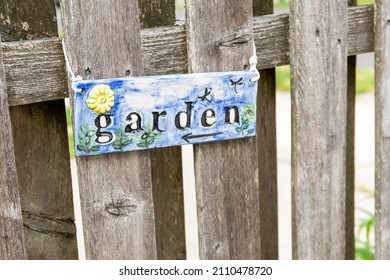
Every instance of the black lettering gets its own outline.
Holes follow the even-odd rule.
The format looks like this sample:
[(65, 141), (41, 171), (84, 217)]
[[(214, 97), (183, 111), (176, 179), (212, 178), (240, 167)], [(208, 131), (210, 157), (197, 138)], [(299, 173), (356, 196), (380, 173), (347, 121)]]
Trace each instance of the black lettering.
[[(182, 129), (189, 128), (191, 124), (191, 115), (193, 104), (192, 106), (193, 102), (185, 102), (185, 103), (187, 106), (186, 111), (181, 111), (176, 115), (175, 120), (175, 124), (178, 129)], [(185, 118), (187, 119), (184, 119)]]
[(208, 110), (204, 111), (201, 117), (201, 123), (203, 127), (210, 127), (215, 124), (216, 120), (215, 119), (215, 111), (211, 109), (206, 109)]
[(126, 120), (129, 121), (129, 126), (128, 124), (125, 128), (125, 132), (128, 133), (132, 133), (137, 132), (142, 130), (141, 124), (142, 126), (142, 121), (141, 117), (138, 113), (134, 112), (132, 113), (131, 113), (127, 116)]
[(101, 130), (102, 128), (106, 128), (110, 126), (112, 122), (112, 115), (99, 115), (94, 121), (97, 128), (98, 128), (96, 134), (97, 138), (95, 140), (97, 143), (102, 144), (106, 144), (112, 141), (113, 139), (113, 134), (110, 132)]
[(159, 127), (159, 119), (161, 116), (165, 116), (167, 115), (166, 111), (162, 111), (164, 112), (159, 113), (161, 112), (152, 112), (153, 116), (153, 129), (151, 130), (156, 130), (160, 132), (162, 132), (165, 130), (161, 130)]
[[(237, 106), (232, 106), (234, 107), (226, 107), (224, 108), (225, 114), (225, 123), (233, 124), (234, 123), (238, 123), (239, 125), (239, 111)], [(233, 110), (235, 111), (232, 111)]]

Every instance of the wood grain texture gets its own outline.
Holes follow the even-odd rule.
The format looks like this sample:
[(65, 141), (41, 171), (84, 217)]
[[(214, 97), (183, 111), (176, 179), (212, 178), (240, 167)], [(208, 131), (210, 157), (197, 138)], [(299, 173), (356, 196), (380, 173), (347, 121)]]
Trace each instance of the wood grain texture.
[(8, 41), (29, 40), (37, 38), (56, 36), (57, 32), (56, 17), (56, 12), (54, 8), (54, 1), (48, 0), (20, 1), (13, 1), (5, 0), (0, 2), (0, 33), (3, 41)]
[(292, 153), (293, 223), (293, 259), (346, 259), (346, 173), (347, 107), (347, 1), (325, 1), (293, 0), (290, 4), (290, 29), (291, 43), (290, 50), (292, 77)]
[[(66, 79), (65, 72), (59, 72), (58, 69), (65, 69), (61, 41), (56, 39), (22, 42), (4, 43), (4, 62), (7, 75), (7, 84), (11, 106), (20, 105), (63, 98), (68, 95), (63, 86)], [(142, 54), (144, 69), (144, 75), (161, 75), (188, 72), (186, 36), (186, 32), (184, 26), (173, 26), (142, 29)], [(288, 39), (289, 27), (289, 17), (287, 14), (269, 15), (253, 18), (253, 29), (259, 62), (258, 69), (266, 69), (289, 64), (289, 43)], [(373, 24), (373, 6), (360, 6), (348, 8), (348, 55), (355, 55), (374, 51)], [(40, 76), (40, 80), (30, 78)], [(25, 77), (30, 72), (31, 76)], [(23, 63), (24, 59), (29, 63)], [(46, 89), (43, 85), (49, 85)], [(13, 65), (14, 61), (19, 63)], [(45, 73), (44, 76), (38, 73)]]
[(65, 62), (60, 41), (56, 39), (47, 39), (45, 40), (30, 40), (6, 43), (4, 49), (4, 57), (6, 73), (6, 79), (11, 82), (7, 86), (10, 106), (22, 105), (39, 102), (67, 98), (67, 79)]
[[(149, 151), (103, 155), (88, 157), (77, 157), (77, 163), (87, 259), (156, 259), (157, 257), (150, 156)], [(63, 20), (67, 47), (71, 64), (75, 73), (89, 79), (124, 77), (129, 70), (133, 76), (142, 75), (141, 43), (138, 0), (113, 0), (105, 1), (83, 0), (69, 0), (62, 3)], [(91, 17), (85, 17), (85, 11), (89, 13)], [(88, 67), (90, 75), (85, 74)]]
[(161, 26), (165, 26), (174, 25), (176, 21), (175, 0), (139, 0), (141, 25), (145, 28), (152, 27)]
[[(346, 165), (346, 256), (345, 258), (350, 260), (355, 258), (355, 240), (354, 236), (355, 222), (355, 214), (354, 216), (355, 209), (354, 205), (355, 183), (355, 114), (356, 92), (356, 56), (349, 56), (347, 62), (348, 66), (347, 83), (347, 132)], [(348, 5), (353, 6), (357, 5), (357, 0), (348, 0)]]
[[(198, 225), (199, 233), (199, 250), (201, 259), (257, 259), (261, 258), (260, 225), (260, 205), (259, 201), (257, 140), (253, 137), (245, 139), (194, 145), (195, 167), (195, 180), (197, 199)], [(241, 70), (247, 65), (252, 49), (252, 1), (248, 0), (238, 2), (234, 0), (218, 1), (210, 1), (192, 0), (186, 2), (187, 24), (187, 33), (189, 72), (204, 72)]]
[[(181, 147), (170, 147), (161, 149), (154, 149), (150, 151), (152, 172), (153, 200), (154, 198), (157, 251), (158, 259), (186, 259), (185, 229), (184, 220), (183, 181), (182, 158)], [(141, 23), (143, 28), (172, 25), (175, 23), (175, 0), (150, 0), (146, 1), (140, 0), (139, 4), (141, 12)], [(175, 59), (174, 57), (165, 56), (163, 57), (156, 57), (154, 62), (165, 63)], [(154, 54), (142, 52), (143, 57)], [(141, 47), (145, 48), (144, 43)]]
[(376, 106), (376, 170), (376, 188), (375, 205), (376, 209), (375, 220), (375, 259), (390, 259), (390, 165), (390, 99), (389, 95), (390, 89), (390, 17), (390, 2), (383, 0), (376, 1), (375, 24), (375, 56), (376, 98), (375, 102)]
[[(25, 242), (28, 259), (76, 259), (78, 254), (75, 231), (68, 141), (64, 100), (11, 107), (10, 112), (14, 138), (16, 162), (19, 178), (22, 212), (40, 218), (42, 222), (32, 227), (29, 219), (24, 221), (25, 229)], [(55, 6), (53, 0), (37, 0), (24, 2), (13, 0), (5, 0), (0, 8), (0, 13), (7, 14), (12, 31), (10, 39), (15, 40), (40, 38), (49, 36), (53, 37), (57, 36), (57, 26), (55, 18)], [(12, 79), (13, 75), (19, 75), (19, 86), (24, 88), (24, 92), (27, 92), (26, 81), (36, 78), (35, 85), (38, 85), (39, 78), (49, 73), (55, 73), (50, 84), (40, 84), (42, 93), (52, 92), (49, 88), (46, 92), (44, 87), (57, 87), (56, 82), (61, 82), (60, 76), (64, 76), (64, 68), (48, 65), (47, 61), (38, 67), (43, 72), (39, 73), (35, 71), (29, 72), (26, 68), (26, 64), (33, 68), (34, 56), (42, 54), (41, 50), (36, 50), (26, 56), (21, 55), (24, 51), (17, 48), (19, 53), (12, 61), (6, 73), (6, 77)], [(70, 230), (65, 235), (59, 223), (52, 224), (52, 221), (66, 221), (69, 225)], [(55, 63), (62, 61), (52, 53), (47, 53), (45, 59), (53, 59)], [(30, 26), (26, 35), (20, 24), (24, 22)], [(45, 230), (50, 224), (53, 230), (49, 233)], [(16, 74), (18, 64), (22, 71)], [(27, 44), (20, 44), (27, 47), (23, 50), (30, 50)], [(64, 83), (57, 85), (64, 90)], [(7, 46), (12, 49), (14, 42)], [(35, 73), (36, 76), (27, 76)], [(47, 71), (43, 69), (46, 65)]]
[(23, 225), (20, 202), (18, 182), (16, 167), (12, 132), (6, 88), (6, 83), (3, 65), (3, 55), (0, 47), (0, 119), (2, 123), (0, 127), (0, 141), (1, 145), (0, 154), (0, 260), (19, 260), (26, 259), (26, 255), (24, 242)]
[[(267, 69), (260, 71), (261, 77), (259, 81), (257, 104), (257, 129), (256, 134), (258, 153), (258, 170), (259, 182), (260, 204), (260, 219), (261, 225), (260, 229), (261, 235), (261, 259), (278, 259), (278, 219), (277, 184), (277, 159), (276, 136), (276, 102), (275, 95), (276, 91), (275, 74), (275, 69)], [(268, 14), (273, 12), (273, 0), (255, 0), (253, 3), (253, 11), (254, 15)]]

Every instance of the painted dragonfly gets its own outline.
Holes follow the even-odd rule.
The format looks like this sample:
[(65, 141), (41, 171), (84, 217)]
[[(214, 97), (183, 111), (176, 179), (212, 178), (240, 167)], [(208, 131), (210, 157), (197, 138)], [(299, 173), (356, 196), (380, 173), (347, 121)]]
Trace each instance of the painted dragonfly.
[(207, 97), (211, 95), (211, 91), (213, 90), (206, 87), (205, 91), (203, 95), (198, 97), (198, 99), (200, 99), (202, 101), (209, 101), (207, 102), (211, 103), (211, 99), (210, 101)]
[(237, 91), (237, 86), (243, 85), (243, 78), (238, 79), (240, 80), (234, 81), (231, 79), (230, 80), (231, 86), (234, 86), (234, 89), (235, 93), (239, 93)]

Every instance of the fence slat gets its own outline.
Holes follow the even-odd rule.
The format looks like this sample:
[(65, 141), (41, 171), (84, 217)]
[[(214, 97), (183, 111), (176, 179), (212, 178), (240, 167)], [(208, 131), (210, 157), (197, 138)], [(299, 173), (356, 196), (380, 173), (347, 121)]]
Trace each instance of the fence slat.
[(176, 21), (175, 0), (139, 0), (140, 12), (140, 17), (143, 28), (147, 28), (161, 26), (165, 26), (174, 25)]
[[(200, 259), (257, 259), (261, 257), (260, 248), (260, 214), (258, 176), (257, 168), (258, 162), (256, 139), (252, 137), (245, 139), (204, 144), (194, 145), (195, 157), (195, 168), (200, 255)], [(223, 1), (210, 1), (192, 0), (186, 2), (188, 55), (189, 59), (189, 72), (203, 72), (241, 70), (247, 65), (252, 49), (252, 41), (248, 39), (244, 44), (245, 38), (251, 37), (252, 23), (252, 1), (248, 0), (242, 1), (229, 0)], [(229, 43), (229, 47), (215, 46), (216, 42), (222, 42)]]
[(293, 0), (290, 5), (290, 18), (292, 86), (292, 174), (293, 196), (293, 258), (298, 259), (346, 259), (346, 172), (347, 102), (347, 1), (325, 1)]
[(17, 260), (26, 259), (23, 230), (23, 224), (20, 203), (18, 181), (16, 169), (12, 131), (9, 113), (8, 99), (6, 89), (5, 75), (3, 65), (3, 57), (0, 38), (0, 119), (2, 123), (0, 127), (0, 142), (2, 146), (0, 150), (0, 238), (0, 260)]
[[(261, 215), (261, 259), (278, 259), (278, 219), (277, 186), (277, 163), (276, 140), (276, 104), (275, 95), (276, 91), (275, 82), (275, 69), (260, 70), (261, 78), (259, 82), (257, 105), (257, 132), (258, 162), (260, 202), (260, 213), (268, 213)], [(254, 16), (268, 14), (273, 12), (273, 0), (254, 0), (253, 7)]]
[[(75, 230), (69, 154), (64, 100), (50, 102), (14, 107), (10, 108), (14, 139), (16, 162), (19, 178), (21, 203), (25, 228), (25, 242), (28, 259), (77, 259), (77, 248)], [(55, 6), (52, 0), (17, 1), (13, 0), (4, 0), (0, 6), (0, 12), (3, 16), (1, 21), (2, 31), (8, 33), (7, 39), (11, 40), (28, 39), (57, 36), (57, 25), (55, 19)], [(45, 84), (40, 83), (44, 93)], [(39, 79), (42, 74), (38, 74), (35, 78)], [(63, 74), (63, 69), (59, 69), (59, 73)]]
[[(85, 239), (86, 255), (87, 259), (157, 259), (150, 156), (149, 151), (102, 155), (90, 157), (77, 157), (77, 163)], [(89, 79), (124, 77), (127, 70), (134, 76), (142, 75), (141, 42), (138, 0), (111, 0), (105, 1), (83, 0), (70, 0), (62, 2), (65, 38), (70, 62), (75, 73)], [(87, 76), (85, 71), (89, 67), (91, 75)], [(92, 17), (85, 17), (85, 13), (92, 15)]]
[[(186, 253), (184, 215), (183, 186), (182, 161), (181, 147), (170, 147), (168, 148), (150, 150), (152, 171), (153, 193), (155, 213), (157, 248), (158, 259), (186, 259)], [(173, 25), (176, 17), (175, 4), (175, 0), (139, 0), (141, 15), (141, 23), (144, 28)], [(161, 62), (162, 57), (157, 57), (157, 61)]]
[[(346, 255), (346, 259), (355, 259), (354, 221), (355, 217), (354, 212), (355, 211), (354, 204), (355, 180), (355, 152), (354, 154), (355, 146), (355, 112), (356, 90), (356, 56), (349, 56), (347, 62), (348, 68), (347, 73), (347, 128), (346, 171)], [(353, 6), (357, 5), (357, 0), (348, 0), (348, 5)]]
[(390, 60), (390, 2), (383, 0), (376, 0), (375, 27), (375, 58), (376, 106), (376, 188), (375, 205), (376, 209), (375, 220), (375, 259), (390, 259), (390, 237), (389, 233), (390, 227), (390, 137)]

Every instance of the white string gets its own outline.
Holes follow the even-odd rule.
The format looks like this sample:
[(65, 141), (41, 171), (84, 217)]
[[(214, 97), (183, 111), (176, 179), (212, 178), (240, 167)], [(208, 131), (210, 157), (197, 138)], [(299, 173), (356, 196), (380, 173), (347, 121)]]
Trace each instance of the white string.
[(77, 93), (83, 92), (82, 91), (82, 89), (80, 89), (76, 88), (76, 84), (77, 82), (82, 80), (82, 77), (78, 75), (79, 76), (75, 76), (75, 75), (72, 70), (70, 66), (70, 64), (66, 50), (65, 45), (64, 39), (62, 39), (62, 46), (65, 59), (66, 65), (67, 70), (71, 77), (72, 84), (71, 86), (73, 91)]
[(256, 48), (254, 40), (253, 41), (253, 53), (249, 60), (250, 66), (249, 72), (250, 71), (254, 72), (258, 75), (255, 77), (250, 79), (251, 82), (257, 82), (260, 78), (260, 74), (257, 68), (258, 59), (257, 58), (256, 52)]

